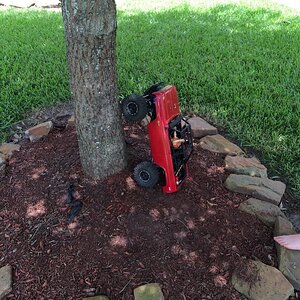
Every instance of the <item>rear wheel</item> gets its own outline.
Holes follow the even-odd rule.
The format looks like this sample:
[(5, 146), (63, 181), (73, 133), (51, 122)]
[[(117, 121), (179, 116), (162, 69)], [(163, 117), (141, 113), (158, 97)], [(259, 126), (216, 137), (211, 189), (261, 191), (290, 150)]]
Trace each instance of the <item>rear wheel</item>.
[(138, 122), (145, 118), (148, 112), (148, 106), (145, 98), (139, 95), (133, 94), (123, 99), (122, 104), (122, 111), (125, 118), (129, 121)]
[(142, 187), (148, 188), (152, 188), (156, 185), (157, 185), (160, 179), (160, 173), (159, 169), (156, 165), (151, 162), (147, 161), (144, 161), (139, 164), (134, 168), (134, 172), (133, 176), (138, 185)]

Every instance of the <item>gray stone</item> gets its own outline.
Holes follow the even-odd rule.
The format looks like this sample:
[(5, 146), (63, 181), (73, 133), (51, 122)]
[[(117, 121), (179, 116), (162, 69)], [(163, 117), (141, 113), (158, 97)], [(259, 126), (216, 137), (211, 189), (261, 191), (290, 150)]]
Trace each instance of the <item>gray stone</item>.
[(267, 168), (259, 162), (259, 160), (254, 157), (253, 158), (249, 158), (238, 156), (226, 156), (225, 161), (225, 169), (233, 173), (247, 175), (256, 177), (267, 178)]
[(295, 234), (296, 232), (294, 228), (292, 223), (286, 218), (284, 218), (280, 216), (279, 215), (276, 219), (274, 226), (274, 233), (273, 231), (274, 236), (287, 235)]
[(36, 6), (39, 7), (49, 7), (56, 6), (60, 5), (60, 1), (56, 0), (36, 0), (35, 3)]
[(31, 142), (36, 141), (45, 136), (48, 135), (53, 126), (53, 125), (52, 121), (48, 121), (37, 125), (33, 127), (32, 127), (25, 131), (25, 135), (30, 139)]
[(250, 195), (258, 199), (266, 201), (278, 206), (285, 191), (286, 185), (279, 181), (275, 181), (265, 178), (260, 178), (244, 175), (230, 174), (225, 182), (225, 186), (230, 190), (244, 194)]
[(241, 155), (245, 153), (236, 145), (232, 143), (219, 134), (215, 135), (207, 136), (200, 140), (200, 145), (203, 149), (208, 150), (212, 152), (231, 155)]
[(10, 265), (3, 266), (5, 267), (0, 268), (0, 300), (12, 291), (12, 269)]
[(214, 135), (218, 133), (217, 128), (216, 128), (203, 119), (199, 117), (193, 117), (187, 120), (189, 122), (191, 126), (192, 132), (194, 138), (201, 138), (208, 135)]
[(4, 154), (0, 153), (0, 168), (1, 166), (6, 164), (6, 158)]
[(0, 153), (3, 154), (5, 159), (10, 159), (13, 154), (13, 152), (18, 151), (19, 151), (21, 146), (19, 144), (9, 143), (3, 143), (0, 147)]
[(250, 198), (240, 204), (239, 208), (240, 210), (253, 215), (255, 216), (265, 224), (270, 227), (273, 227), (278, 216), (285, 218), (285, 214), (281, 211), (279, 207), (271, 203), (253, 198)]
[(5, 155), (1, 153), (0, 154), (0, 176), (1, 176), (5, 175), (6, 161)]
[(287, 215), (289, 220), (291, 221), (294, 226), (296, 230), (296, 231), (300, 232), (300, 216), (299, 211), (292, 211), (292, 212), (290, 211)]
[(73, 114), (68, 120), (68, 126), (74, 126), (75, 124), (75, 117)]
[(294, 291), (293, 287), (283, 275), (280, 271), (273, 267), (266, 265), (259, 261), (248, 260), (246, 264), (245, 268), (240, 269), (235, 271), (232, 277), (231, 282), (235, 289), (247, 297), (253, 300), (284, 300), (288, 299), (292, 295)]
[(99, 296), (88, 297), (82, 299), (84, 300), (108, 300), (110, 299), (106, 296), (102, 295), (97, 295)]
[(36, 1), (28, 0), (0, 0), (0, 4), (7, 6), (11, 6), (21, 8), (27, 8), (32, 6), (41, 7), (48, 7), (57, 6), (61, 3), (57, 0), (34, 0)]
[(144, 127), (147, 127), (151, 120), (150, 117), (146, 116), (145, 118), (140, 121), (140, 125)]
[(27, 8), (33, 5), (34, 5), (35, 1), (29, 0), (1, 0), (1, 4), (8, 6), (11, 6), (21, 8)]
[(140, 286), (139, 287), (134, 289), (134, 300), (164, 300), (164, 297), (159, 284), (155, 283), (152, 283), (148, 284)]
[[(296, 290), (300, 290), (300, 250), (293, 250), (287, 249), (276, 243), (277, 255), (279, 263), (279, 270), (281, 271), (294, 287)], [(278, 217), (275, 223), (274, 232), (274, 236), (287, 235), (296, 234), (296, 233), (291, 222), (284, 218)]]

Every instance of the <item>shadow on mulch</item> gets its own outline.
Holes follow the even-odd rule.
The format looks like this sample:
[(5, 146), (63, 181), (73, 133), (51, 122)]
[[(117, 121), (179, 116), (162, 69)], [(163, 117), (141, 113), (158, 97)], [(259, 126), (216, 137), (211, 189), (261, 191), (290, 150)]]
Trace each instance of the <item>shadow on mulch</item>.
[[(14, 155), (8, 167), (6, 177), (1, 178), (0, 189), (1, 201), (0, 224), (1, 229), (0, 244), (0, 265), (11, 264), (13, 268), (13, 290), (7, 299), (80, 299), (84, 296), (106, 294), (112, 300), (133, 299), (133, 289), (139, 285), (151, 282), (160, 282), (166, 299), (176, 300), (197, 299), (244, 299), (230, 284), (230, 278), (234, 268), (239, 266), (245, 258), (258, 259), (270, 265), (276, 264), (275, 250), (271, 230), (251, 216), (238, 211), (238, 206), (246, 197), (227, 191), (222, 184), (227, 175), (224, 171), (223, 157), (197, 148), (190, 161), (190, 176), (180, 192), (166, 196), (159, 187), (148, 191), (136, 186), (131, 177), (131, 172), (136, 163), (151, 156), (144, 127), (135, 126), (125, 126), (129, 163), (127, 170), (98, 182), (85, 177), (81, 169), (75, 129), (56, 130), (40, 142), (24, 144), (20, 152)], [(67, 202), (67, 191), (70, 184), (74, 185), (76, 199), (83, 202), (83, 208), (73, 223), (67, 224), (69, 209)]]

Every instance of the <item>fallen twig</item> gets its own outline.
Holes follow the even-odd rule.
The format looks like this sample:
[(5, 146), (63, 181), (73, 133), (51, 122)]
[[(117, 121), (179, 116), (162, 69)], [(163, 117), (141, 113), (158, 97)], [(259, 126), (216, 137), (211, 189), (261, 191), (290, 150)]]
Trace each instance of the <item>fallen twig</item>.
[(133, 279), (130, 279), (126, 284), (120, 291), (119, 294), (120, 294), (124, 291), (131, 281)]

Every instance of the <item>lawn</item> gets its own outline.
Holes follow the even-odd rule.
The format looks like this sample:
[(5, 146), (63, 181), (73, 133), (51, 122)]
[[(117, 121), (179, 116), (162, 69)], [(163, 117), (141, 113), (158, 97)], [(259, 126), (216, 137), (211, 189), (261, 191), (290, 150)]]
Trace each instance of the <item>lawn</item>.
[[(270, 5), (265, 1), (244, 1), (238, 4), (221, 1), (158, 1), (144, 9), (142, 0), (129, 1), (119, 0), (117, 50), (118, 59), (119, 91), (121, 97), (134, 92), (141, 92), (153, 82), (164, 81), (178, 86), (182, 109), (187, 113), (194, 112), (205, 117), (217, 125), (225, 129), (229, 136), (240, 141), (241, 145), (256, 150), (262, 161), (270, 168), (270, 175), (279, 175), (287, 178), (292, 191), (300, 198), (300, 54), (299, 50), (300, 34), (300, 16), (278, 6)], [(0, 12), (1, 25), (0, 30), (1, 45), (0, 52), (0, 128), (3, 138), (10, 124), (22, 118), (27, 111), (43, 106), (70, 99), (66, 64), (62, 21), (61, 14), (56, 13), (8, 10)]]

